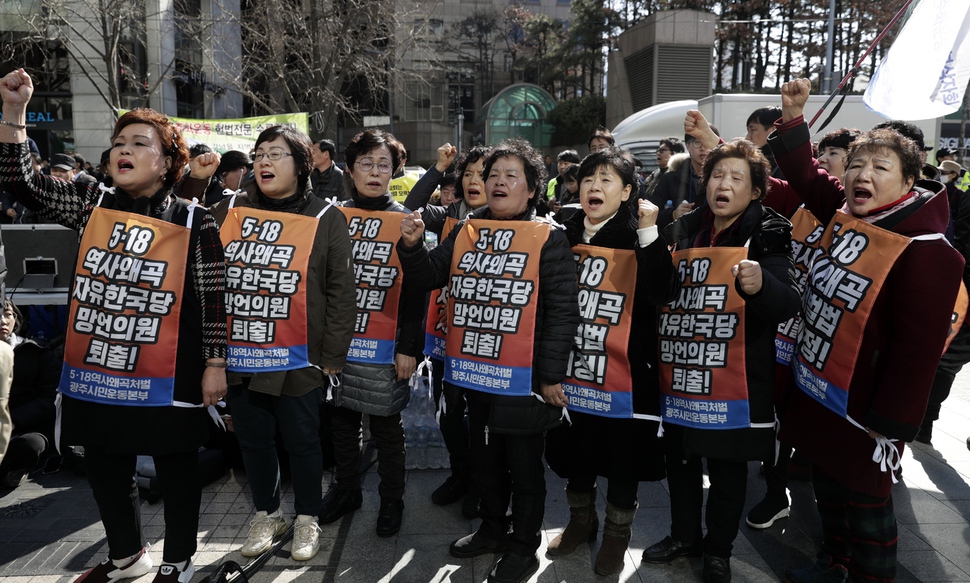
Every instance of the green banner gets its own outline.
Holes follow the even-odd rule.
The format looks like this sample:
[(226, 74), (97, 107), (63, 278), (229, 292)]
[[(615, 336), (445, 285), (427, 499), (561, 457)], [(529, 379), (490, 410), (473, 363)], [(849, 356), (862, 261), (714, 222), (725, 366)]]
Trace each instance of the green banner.
[(236, 150), (247, 153), (253, 150), (258, 135), (266, 128), (275, 125), (287, 125), (308, 134), (309, 126), (308, 113), (295, 113), (243, 118), (211, 120), (169, 117), (181, 130), (186, 142), (191, 146), (197, 143), (204, 143), (221, 154), (231, 150)]

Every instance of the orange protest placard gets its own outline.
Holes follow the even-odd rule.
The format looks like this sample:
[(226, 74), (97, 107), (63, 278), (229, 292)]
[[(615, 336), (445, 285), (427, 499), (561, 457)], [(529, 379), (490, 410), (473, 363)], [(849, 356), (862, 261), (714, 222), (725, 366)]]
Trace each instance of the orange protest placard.
[(600, 416), (619, 418), (633, 417), (632, 390), (633, 385), (628, 354), (633, 307), (637, 277), (637, 260), (634, 250), (614, 249), (578, 244), (572, 248), (579, 267), (579, 300), (581, 324), (569, 356), (566, 378), (561, 385), (567, 396), (569, 409)]
[(347, 218), (354, 262), (357, 300), (357, 317), (354, 335), (348, 355), (348, 360), (373, 364), (393, 364), (399, 304), (403, 275), (395, 247), (400, 236), (400, 226), (405, 214), (396, 212), (370, 211), (348, 207), (339, 207)]
[[(824, 231), (824, 226), (808, 211), (803, 207), (799, 207), (791, 218), (792, 228), (792, 254), (796, 271), (797, 279), (796, 283), (800, 292), (804, 289), (805, 283), (810, 265), (818, 251), (819, 242)], [(801, 325), (801, 311), (799, 313), (779, 325), (775, 340), (776, 350), (776, 362), (786, 367), (790, 365), (794, 355), (797, 338)]]
[(446, 346), (445, 379), (452, 383), (469, 389), (504, 395), (526, 396), (532, 394), (532, 373), (539, 266), (541, 250), (552, 227), (544, 222), (518, 221), (468, 220), (456, 239), (452, 259), (449, 293), (449, 322)]
[(732, 267), (747, 257), (747, 249), (742, 247), (702, 247), (678, 251), (672, 255), (682, 284), (678, 297), (662, 308), (658, 324), (660, 386), (664, 421), (680, 425), (705, 429), (737, 429), (751, 426), (746, 373), (744, 322), (745, 304), (735, 288), (735, 278), (731, 272)]
[(229, 210), (219, 232), (225, 249), (227, 268), (226, 308), (229, 332), (228, 351), (229, 370), (252, 373), (301, 369), (310, 366), (307, 345), (306, 296), (306, 273), (319, 221), (313, 217), (242, 207), (235, 207)]
[(60, 391), (71, 397), (104, 404), (139, 406), (165, 406), (173, 403), (179, 320), (191, 230), (186, 227), (139, 215), (96, 207), (89, 218), (80, 244), (72, 294)]
[[(447, 314), (448, 296), (447, 287), (431, 291), (426, 321), (424, 353), (432, 358), (443, 361), (445, 353), (445, 344), (447, 329)], [(451, 217), (445, 217), (441, 238), (447, 237), (458, 223), (458, 219)]]
[(910, 242), (909, 238), (877, 227), (839, 211), (831, 220), (820, 241), (820, 253), (811, 267), (802, 301), (803, 326), (798, 341), (794, 368), (796, 384), (800, 389), (842, 417), (846, 416), (849, 387), (862, 342), (863, 332), (877, 296), (895, 262)]

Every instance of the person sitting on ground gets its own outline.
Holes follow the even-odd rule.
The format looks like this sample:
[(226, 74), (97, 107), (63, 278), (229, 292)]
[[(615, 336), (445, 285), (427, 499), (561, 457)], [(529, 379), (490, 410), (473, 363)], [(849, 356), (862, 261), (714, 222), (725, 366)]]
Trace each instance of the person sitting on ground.
[(60, 380), (61, 364), (51, 349), (41, 346), (33, 340), (18, 335), (23, 325), (23, 316), (15, 305), (8, 299), (4, 302), (0, 326), (0, 342), (5, 342), (14, 349), (14, 378), (10, 393), (9, 407), (13, 425), (13, 432), (7, 454), (0, 463), (0, 487), (14, 488), (20, 485), (46, 454), (53, 449), (56, 391)]

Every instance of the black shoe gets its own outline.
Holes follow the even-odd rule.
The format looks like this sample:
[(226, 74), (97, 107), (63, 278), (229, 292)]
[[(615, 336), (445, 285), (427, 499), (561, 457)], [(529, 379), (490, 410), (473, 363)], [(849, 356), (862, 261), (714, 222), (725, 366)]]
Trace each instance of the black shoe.
[(678, 541), (669, 536), (648, 548), (643, 552), (642, 561), (649, 563), (668, 563), (679, 557), (684, 556), (697, 557), (703, 554), (702, 548), (700, 544), (685, 544)]
[(452, 557), (459, 558), (470, 558), (486, 554), (501, 553), (505, 552), (507, 543), (506, 540), (491, 540), (477, 532), (466, 536), (453, 542), (449, 548), (449, 552)]
[(521, 555), (510, 552), (506, 552), (491, 571), (487, 578), (487, 583), (519, 583), (526, 580), (539, 569), (539, 560), (535, 554), (529, 555)]
[(449, 505), (463, 498), (469, 489), (470, 483), (470, 478), (467, 472), (461, 472), (457, 474), (453, 474), (445, 480), (445, 482), (432, 493), (431, 498), (432, 502), (438, 505)]
[(336, 521), (346, 514), (354, 511), (360, 508), (362, 504), (362, 494), (360, 490), (350, 490), (331, 487), (328, 491), (323, 500), (323, 506), (319, 516), (319, 520), (320, 524), (329, 524)]
[(401, 526), (404, 506), (403, 500), (392, 500), (382, 499), (377, 521), (376, 532), (379, 537), (389, 537), (399, 532)]
[(714, 557), (716, 556), (704, 555), (703, 583), (730, 583), (732, 576), (728, 558)]
[(789, 516), (790, 512), (790, 508), (786, 495), (784, 499), (772, 499), (772, 497), (768, 496), (752, 508), (746, 518), (746, 522), (749, 527), (760, 529), (766, 529), (772, 526), (776, 521)]

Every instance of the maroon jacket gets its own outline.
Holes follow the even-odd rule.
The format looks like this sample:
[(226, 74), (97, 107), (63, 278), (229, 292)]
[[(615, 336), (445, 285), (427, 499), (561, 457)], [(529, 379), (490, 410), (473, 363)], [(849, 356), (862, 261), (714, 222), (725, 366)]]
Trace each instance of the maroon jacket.
[[(894, 438), (902, 456), (903, 442), (912, 440), (919, 430), (935, 371), (941, 356), (964, 266), (963, 257), (942, 239), (912, 242), (896, 261), (876, 299), (863, 333), (861, 349), (849, 390), (848, 413), (854, 420), (889, 438)], [(889, 496), (893, 479), (871, 460), (876, 444), (866, 433), (829, 410), (795, 387), (783, 419), (780, 437), (851, 490), (879, 497)], [(799, 119), (781, 125), (769, 140), (777, 162), (788, 181), (814, 215), (826, 224), (844, 204), (843, 185), (818, 167), (813, 157), (808, 126)], [(949, 219), (947, 197), (939, 182), (920, 182), (920, 201), (874, 224), (908, 237), (945, 232)]]

